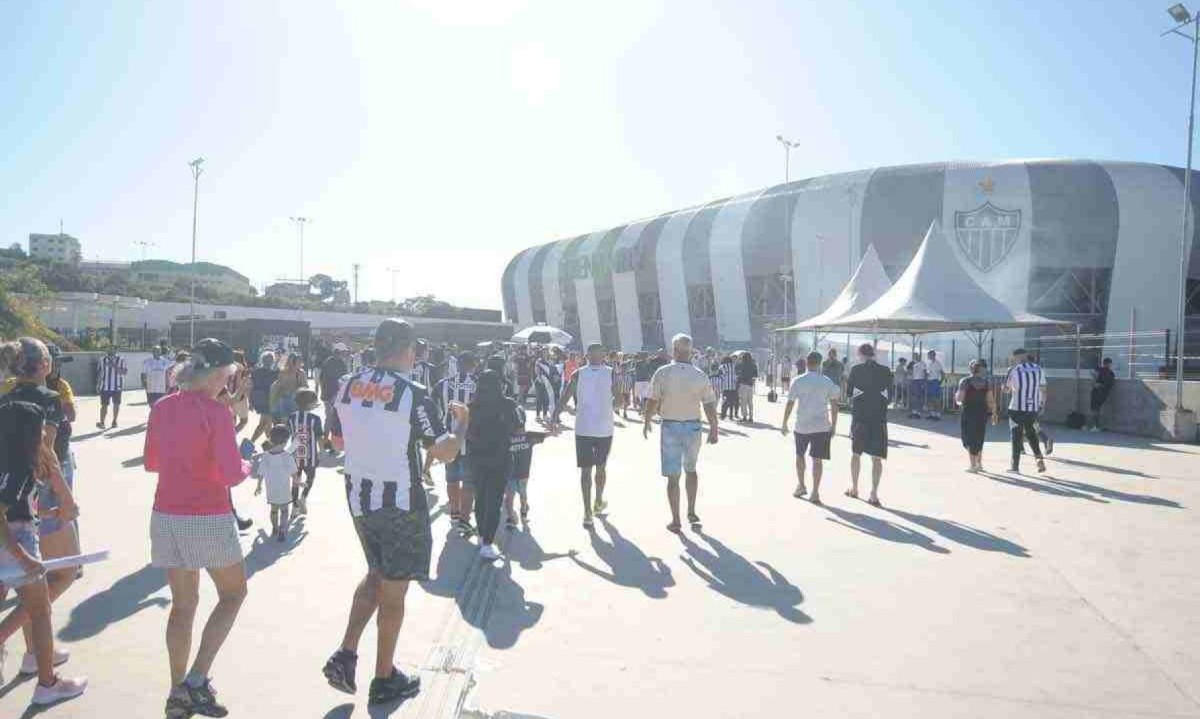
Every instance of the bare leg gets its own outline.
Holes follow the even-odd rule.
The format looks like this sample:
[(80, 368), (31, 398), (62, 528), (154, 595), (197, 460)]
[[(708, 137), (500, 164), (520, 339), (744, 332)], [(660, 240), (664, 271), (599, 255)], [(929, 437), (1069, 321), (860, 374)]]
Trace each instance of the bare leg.
[(696, 516), (696, 504), (698, 489), (698, 473), (694, 471), (690, 472), (685, 472), (685, 485), (687, 496), (688, 512), (689, 518)]
[(119, 412), (121, 405), (119, 402), (113, 402), (113, 414), (112, 421), (114, 425), (118, 423), (118, 418)]
[(813, 487), (810, 499), (815, 503), (820, 503), (819, 490), (823, 474), (823, 460), (819, 458), (814, 458), (812, 470)]
[(803, 455), (797, 455), (795, 458), (795, 471), (797, 479), (797, 486), (794, 492), (794, 497), (802, 497), (807, 491), (805, 483), (806, 465)]
[(607, 475), (606, 468), (606, 464), (600, 464), (595, 469), (595, 498), (597, 503), (603, 502)]
[(54, 642), (51, 621), (50, 604), (47, 585), (44, 581), (36, 581), (15, 590), (23, 607), (28, 615), (32, 630), (34, 653), (37, 660), (39, 683), (43, 686), (52, 686), (56, 680), (53, 665)]
[(167, 624), (166, 636), (170, 673), (170, 680), (172, 688), (182, 683), (185, 677), (190, 656), (192, 632), (198, 601), (199, 572), (195, 570), (179, 569), (167, 569), (167, 576), (172, 598), (171, 607)]
[(391, 676), (394, 668), (394, 656), (399, 634), (404, 618), (405, 599), (409, 584), (408, 580), (391, 581), (380, 578), (378, 595), (379, 599), (377, 618), (377, 645), (376, 678), (387, 678)]
[(680, 498), (679, 475), (668, 475), (667, 496), (668, 502), (672, 517), (672, 526), (677, 527), (681, 526), (680, 517)]
[(379, 603), (379, 589), (381, 580), (376, 574), (368, 573), (360, 582), (354, 593), (352, 604), (347, 626), (342, 643), (342, 650), (356, 654), (359, 642), (366, 625), (377, 610)]
[(461, 483), (455, 482), (447, 482), (447, 498), (452, 518), (462, 518), (465, 516), (462, 511), (461, 506)]
[(878, 502), (878, 489), (881, 479), (883, 471), (883, 463), (881, 458), (872, 456), (872, 486), (870, 499)]
[(207, 677), (218, 652), (232, 627), (247, 593), (245, 569), (243, 561), (239, 563), (218, 569), (209, 569), (208, 572), (217, 590), (218, 600), (203, 629), (201, 640), (191, 671), (197, 675)]
[(592, 471), (591, 467), (584, 467), (580, 469), (580, 483), (584, 512), (584, 517), (585, 521), (591, 519), (592, 515), (591, 491), (592, 487)]
[[(40, 538), (40, 552), (43, 560), (59, 558), (79, 553), (74, 524), (65, 526), (58, 531)], [(49, 601), (52, 603), (59, 597), (75, 582), (77, 571), (73, 568), (48, 573), (46, 579)], [(33, 653), (32, 627), (30, 622), (26, 621), (22, 626), (27, 652)]]
[(850, 496), (854, 497), (858, 497), (858, 486), (860, 471), (861, 459), (861, 455), (857, 454), (853, 454), (850, 461), (851, 483), (851, 488), (849, 491)]
[(99, 426), (106, 426), (106, 421), (108, 408), (108, 404), (102, 402), (100, 412)]

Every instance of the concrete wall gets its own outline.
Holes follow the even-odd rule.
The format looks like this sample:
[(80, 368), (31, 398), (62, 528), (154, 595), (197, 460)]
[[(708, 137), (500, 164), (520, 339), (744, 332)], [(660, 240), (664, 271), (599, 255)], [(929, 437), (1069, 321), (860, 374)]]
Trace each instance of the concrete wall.
[[(1175, 405), (1175, 383), (1170, 380), (1144, 379), (1118, 379), (1114, 389), (1101, 413), (1101, 425), (1107, 430), (1148, 437), (1164, 438), (1167, 431), (1161, 413)], [(1090, 413), (1090, 395), (1092, 384), (1091, 379), (1081, 379), (1078, 383), (1072, 378), (1049, 378), (1048, 383), (1048, 401), (1045, 416), (1048, 422), (1063, 423), (1069, 413), (1078, 409), (1086, 414)], [(1187, 381), (1184, 385), (1184, 406), (1194, 411), (1200, 410), (1200, 383)], [(1191, 442), (1200, 438), (1192, 437)]]
[[(83, 396), (96, 394), (97, 366), (104, 352), (66, 352), (63, 357), (69, 357), (73, 360), (62, 364), (62, 375), (70, 384), (74, 393)], [(152, 355), (147, 352), (121, 352), (120, 356), (125, 359), (128, 372), (125, 377), (125, 390), (140, 390), (142, 387), (140, 375), (143, 362)]]

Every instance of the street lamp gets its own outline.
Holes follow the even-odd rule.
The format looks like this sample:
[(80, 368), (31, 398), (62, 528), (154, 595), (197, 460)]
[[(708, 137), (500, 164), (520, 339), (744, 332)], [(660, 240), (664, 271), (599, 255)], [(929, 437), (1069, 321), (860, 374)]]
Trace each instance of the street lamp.
[[(1193, 57), (1188, 126), (1186, 170), (1184, 180), (1182, 223), (1180, 242), (1180, 261), (1178, 324), (1176, 343), (1177, 348), (1176, 387), (1176, 410), (1183, 410), (1183, 391), (1185, 332), (1185, 317), (1187, 298), (1187, 279), (1190, 259), (1191, 239), (1189, 232), (1189, 222), (1192, 213), (1190, 193), (1191, 187), (1193, 140), (1194, 133), (1195, 99), (1197, 72), (1197, 60), (1200, 55), (1200, 24), (1181, 2), (1169, 7), (1167, 12), (1179, 25), (1161, 34), (1174, 33), (1186, 38), (1193, 44)], [(1179, 30), (1188, 23), (1193, 25), (1191, 37)]]
[(396, 274), (403, 271), (402, 268), (390, 267), (386, 270), (391, 274), (391, 301), (394, 305), (396, 302), (396, 288), (395, 284)]
[(309, 218), (294, 216), (290, 218), (296, 225), (298, 230), (299, 244), (299, 278), (304, 281), (306, 277), (304, 271), (304, 225), (311, 221)]
[(198, 199), (198, 181), (203, 169), (204, 158), (198, 157), (189, 163), (193, 175), (194, 185), (193, 220), (190, 277), (189, 310), (189, 347), (195, 346), (195, 311), (196, 255), (197, 219)]
[(776, 135), (776, 140), (783, 145), (785, 152), (785, 183), (790, 182), (790, 150), (799, 146), (798, 142), (792, 141), (785, 138), (781, 135)]

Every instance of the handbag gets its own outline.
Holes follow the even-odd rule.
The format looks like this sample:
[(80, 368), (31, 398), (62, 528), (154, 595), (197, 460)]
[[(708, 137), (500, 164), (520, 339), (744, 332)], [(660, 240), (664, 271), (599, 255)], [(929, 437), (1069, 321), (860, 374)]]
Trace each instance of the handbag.
[(778, 398), (778, 395), (774, 389), (773, 389), (768, 392), (767, 397), (768, 402), (773, 403), (777, 402)]

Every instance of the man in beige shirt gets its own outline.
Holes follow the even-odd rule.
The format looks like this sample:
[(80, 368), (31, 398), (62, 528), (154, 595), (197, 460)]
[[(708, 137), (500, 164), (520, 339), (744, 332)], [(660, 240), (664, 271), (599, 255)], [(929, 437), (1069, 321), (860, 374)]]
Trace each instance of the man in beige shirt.
[(648, 437), (652, 429), (652, 418), (656, 412), (662, 418), (661, 457), (662, 473), (668, 480), (667, 496), (672, 516), (668, 531), (681, 532), (679, 478), (681, 473), (686, 473), (686, 486), (688, 501), (688, 518), (693, 530), (700, 530), (701, 523), (695, 509), (698, 486), (697, 462), (701, 444), (701, 408), (709, 424), (708, 444), (716, 444), (718, 440), (718, 420), (716, 412), (716, 397), (708, 376), (690, 363), (693, 347), (692, 338), (683, 333), (672, 338), (673, 362), (658, 369), (653, 375), (645, 413), (643, 436)]

